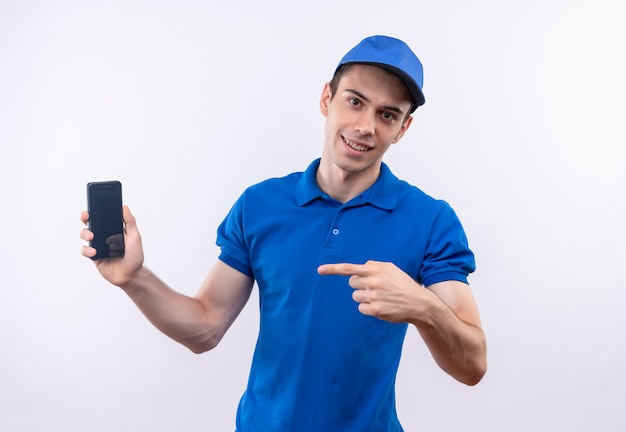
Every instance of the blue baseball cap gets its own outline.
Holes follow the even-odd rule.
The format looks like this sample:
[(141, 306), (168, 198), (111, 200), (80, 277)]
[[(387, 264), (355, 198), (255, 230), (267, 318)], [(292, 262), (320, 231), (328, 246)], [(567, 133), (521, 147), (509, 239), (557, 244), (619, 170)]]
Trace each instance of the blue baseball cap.
[(343, 65), (349, 63), (371, 64), (381, 67), (397, 75), (404, 83), (408, 89), (413, 100), (412, 113), (419, 106), (425, 104), (425, 99), (422, 91), (423, 83), (423, 68), (419, 59), (408, 46), (406, 43), (398, 39), (386, 36), (377, 35), (365, 38), (342, 58), (337, 68), (337, 70)]

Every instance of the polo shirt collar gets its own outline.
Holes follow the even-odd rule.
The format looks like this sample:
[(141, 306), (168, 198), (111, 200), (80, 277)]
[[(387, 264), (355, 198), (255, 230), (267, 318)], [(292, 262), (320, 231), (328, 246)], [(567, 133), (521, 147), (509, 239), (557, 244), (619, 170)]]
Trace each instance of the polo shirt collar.
[[(351, 201), (360, 200), (366, 200), (362, 204), (370, 204), (385, 210), (391, 210), (397, 206), (400, 182), (398, 178), (394, 175), (386, 164), (382, 162), (380, 176), (372, 186), (358, 197), (355, 198)], [(295, 198), (297, 205), (304, 206), (316, 199), (323, 198), (325, 195), (319, 187), (316, 180), (316, 174), (320, 161), (320, 157), (311, 163), (296, 184), (295, 194)]]

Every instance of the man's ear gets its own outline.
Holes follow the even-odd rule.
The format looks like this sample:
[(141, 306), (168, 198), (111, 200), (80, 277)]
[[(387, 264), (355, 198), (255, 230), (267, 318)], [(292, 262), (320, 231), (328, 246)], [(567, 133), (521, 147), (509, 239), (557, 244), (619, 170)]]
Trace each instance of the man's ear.
[(409, 128), (412, 123), (414, 117), (410, 116), (404, 121), (404, 122), (400, 130), (396, 136), (392, 141), (392, 143), (397, 143), (404, 135)]
[(323, 116), (325, 117), (328, 115), (328, 111), (331, 99), (332, 99), (332, 93), (329, 82), (328, 84), (327, 82), (324, 86), (320, 99), (320, 110)]

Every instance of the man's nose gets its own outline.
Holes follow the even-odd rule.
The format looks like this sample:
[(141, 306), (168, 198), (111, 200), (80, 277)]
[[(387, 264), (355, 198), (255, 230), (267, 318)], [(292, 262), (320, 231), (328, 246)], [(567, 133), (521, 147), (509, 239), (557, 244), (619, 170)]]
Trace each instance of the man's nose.
[(362, 135), (366, 135), (367, 136), (375, 134), (375, 114), (369, 110), (363, 110), (358, 117), (354, 127), (354, 130), (358, 132)]

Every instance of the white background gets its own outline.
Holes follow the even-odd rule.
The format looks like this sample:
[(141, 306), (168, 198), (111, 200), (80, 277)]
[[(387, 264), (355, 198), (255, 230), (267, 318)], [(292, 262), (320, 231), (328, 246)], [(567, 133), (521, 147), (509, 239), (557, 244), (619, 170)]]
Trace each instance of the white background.
[(384, 33), (408, 41), (424, 63), (426, 104), (416, 112), (412, 129), (385, 157), (396, 174), (452, 205), (462, 219), (477, 258), (478, 270), (471, 278), (489, 343), (489, 372), (478, 386), (469, 388), (454, 381), (437, 368), (414, 329), (409, 330), (398, 380), (398, 411), (406, 430), (533, 431), (623, 431), (626, 426), (626, 323), (625, 304), (626, 182), (626, 76), (624, 11), (619, 0), (425, 1), (314, 0), (305, 4), (285, 0), (253, 1), (0, 1), (0, 350), (0, 430), (5, 431), (233, 431), (236, 406), (245, 384), (257, 328), (255, 296), (216, 350), (197, 356), (157, 332), (120, 290), (102, 281), (90, 261), (80, 256), (79, 212), (86, 207), (85, 183), (116, 178), (124, 184), (124, 200), (137, 215), (149, 266), (176, 290), (192, 295), (216, 258), (215, 229), (244, 187), (266, 178), (304, 169), (321, 152), (323, 119), (317, 107), (320, 93), (342, 55), (365, 36)]

